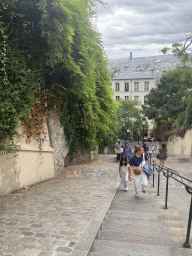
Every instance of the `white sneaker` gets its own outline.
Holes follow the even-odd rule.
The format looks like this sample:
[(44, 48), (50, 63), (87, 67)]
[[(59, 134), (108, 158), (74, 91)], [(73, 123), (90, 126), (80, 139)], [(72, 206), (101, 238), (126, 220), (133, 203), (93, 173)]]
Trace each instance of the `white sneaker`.
[(142, 188), (142, 192), (145, 193), (145, 188)]
[(124, 187), (124, 191), (128, 191), (128, 187)]
[(134, 195), (137, 197), (139, 197), (139, 194), (137, 193)]

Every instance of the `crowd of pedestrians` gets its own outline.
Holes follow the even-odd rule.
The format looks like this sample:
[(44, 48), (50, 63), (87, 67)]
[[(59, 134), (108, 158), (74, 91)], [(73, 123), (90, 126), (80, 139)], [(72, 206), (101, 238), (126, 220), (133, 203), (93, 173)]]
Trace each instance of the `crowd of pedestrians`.
[[(115, 145), (116, 152), (117, 156), (116, 157), (117, 161), (119, 161), (119, 174), (121, 179), (121, 183), (125, 191), (128, 191), (128, 180), (132, 182), (132, 177), (133, 177), (135, 189), (135, 196), (139, 198), (141, 190), (144, 194), (145, 193), (145, 189), (148, 185), (149, 175), (150, 176), (152, 172), (150, 172), (150, 175), (147, 173), (144, 167), (147, 162), (148, 164), (148, 159), (147, 155), (149, 150), (145, 142), (143, 146), (139, 145), (134, 145), (134, 149), (133, 151), (127, 142), (124, 147), (123, 145), (122, 145), (119, 139), (118, 139)], [(162, 143), (161, 148), (159, 148), (157, 152), (157, 156), (160, 161), (160, 166), (163, 167), (164, 165), (164, 161), (166, 160), (167, 156), (167, 152), (166, 145)], [(156, 149), (154, 145), (153, 144), (151, 148), (152, 154), (153, 157), (155, 152), (156, 154)], [(150, 169), (149, 165), (148, 168)]]

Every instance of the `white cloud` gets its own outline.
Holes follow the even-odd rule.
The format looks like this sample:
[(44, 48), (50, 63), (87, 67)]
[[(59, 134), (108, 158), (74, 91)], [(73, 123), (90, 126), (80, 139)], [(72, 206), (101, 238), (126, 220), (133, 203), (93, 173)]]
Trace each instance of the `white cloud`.
[(118, 2), (115, 0), (106, 0), (108, 4), (104, 7), (101, 6), (97, 7), (98, 12), (97, 25), (98, 29), (102, 36), (103, 45), (109, 58), (121, 58), (121, 57), (125, 51), (133, 51), (133, 56), (139, 54), (142, 56), (146, 56), (146, 52), (150, 55), (154, 55), (159, 54), (160, 49), (170, 44), (185, 38), (187, 33), (192, 32), (192, 17), (191, 19), (192, 7), (191, 0), (185, 0), (184, 3), (178, 0), (119, 0)]

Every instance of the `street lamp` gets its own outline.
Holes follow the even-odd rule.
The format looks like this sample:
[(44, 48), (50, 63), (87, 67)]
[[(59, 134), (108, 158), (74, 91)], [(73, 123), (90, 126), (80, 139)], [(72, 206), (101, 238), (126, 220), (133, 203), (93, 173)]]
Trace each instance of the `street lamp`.
[(143, 146), (144, 144), (144, 127), (146, 123), (146, 117), (144, 115), (142, 118), (143, 132)]
[(139, 144), (139, 138), (140, 130), (139, 129), (137, 130), (138, 136), (138, 146)]
[(129, 134), (130, 130), (128, 128), (127, 131), (127, 142), (129, 137), (130, 137)]

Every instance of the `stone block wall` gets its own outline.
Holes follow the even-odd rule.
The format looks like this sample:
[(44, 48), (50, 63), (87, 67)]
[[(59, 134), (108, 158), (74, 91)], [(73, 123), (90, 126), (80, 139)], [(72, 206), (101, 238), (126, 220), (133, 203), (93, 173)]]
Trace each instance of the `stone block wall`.
[(192, 155), (192, 130), (187, 130), (187, 131), (184, 137), (175, 136), (175, 135), (170, 137), (167, 144), (168, 155), (171, 156), (182, 156), (191, 157)]
[(55, 173), (57, 174), (63, 170), (64, 170), (65, 163), (65, 158), (69, 151), (69, 148), (67, 144), (67, 141), (64, 134), (64, 129), (61, 125), (60, 123), (60, 119), (57, 113), (57, 112), (52, 111), (54, 112), (51, 112), (48, 118), (47, 118), (49, 134), (52, 148), (54, 149), (54, 159)]

